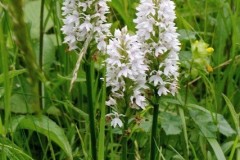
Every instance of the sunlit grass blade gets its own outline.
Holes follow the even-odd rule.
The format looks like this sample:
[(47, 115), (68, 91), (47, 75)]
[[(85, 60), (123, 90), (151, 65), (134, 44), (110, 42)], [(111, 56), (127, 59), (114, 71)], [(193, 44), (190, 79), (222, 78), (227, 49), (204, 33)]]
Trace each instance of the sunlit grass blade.
[[(106, 99), (106, 78), (103, 79), (103, 84), (101, 90), (101, 94), (102, 92), (101, 96), (102, 96), (100, 107), (101, 112), (100, 123), (99, 136), (98, 140), (99, 138), (99, 143), (98, 148), (99, 146), (98, 153), (98, 158), (99, 160), (101, 159), (105, 159), (104, 153), (106, 148), (105, 145), (105, 122), (106, 118), (105, 117), (106, 111), (106, 107), (105, 103)], [(105, 70), (104, 70), (103, 74), (104, 76), (105, 74)]]
[(211, 146), (214, 151), (215, 155), (216, 156), (218, 160), (226, 160), (225, 156), (217, 140), (213, 138), (207, 138), (207, 139)]
[(0, 76), (0, 78), (2, 77), (4, 84), (4, 105), (4, 124), (6, 128), (8, 125), (11, 112), (10, 95), (11, 97), (11, 82), (9, 78), (10, 77), (9, 74), (9, 53), (6, 47), (6, 30), (3, 29), (8, 27), (2, 25), (4, 25), (4, 22), (6, 26), (7, 24), (7, 13), (3, 12), (4, 17), (1, 17), (0, 22), (1, 22), (0, 29), (0, 46), (1, 64), (2, 64), (1, 67), (3, 71), (3, 75)]
[(240, 134), (239, 119), (239, 114), (237, 114), (232, 103), (231, 102), (228, 97), (223, 94), (222, 95), (225, 100), (227, 105), (232, 117), (233, 121), (235, 125), (236, 130), (238, 134), (239, 136)]
[(33, 158), (27, 154), (20, 148), (15, 144), (13, 142), (6, 138), (4, 138), (0, 136), (0, 153), (1, 157), (5, 154), (8, 159), (21, 160), (33, 160)]

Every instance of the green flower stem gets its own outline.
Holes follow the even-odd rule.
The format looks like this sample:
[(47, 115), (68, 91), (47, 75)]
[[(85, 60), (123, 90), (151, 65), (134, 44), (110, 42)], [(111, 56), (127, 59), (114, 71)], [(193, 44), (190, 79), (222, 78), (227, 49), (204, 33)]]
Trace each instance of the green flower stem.
[[(106, 107), (105, 103), (106, 99), (106, 79), (104, 79), (102, 87), (102, 91), (101, 108), (101, 113), (100, 124), (99, 141), (99, 145), (98, 158), (101, 160), (101, 159), (105, 159), (104, 156), (104, 151), (105, 145), (104, 147), (105, 133), (105, 119)], [(103, 74), (104, 75), (106, 75), (106, 69), (104, 69)]]
[(128, 118), (127, 114), (124, 118), (124, 124), (123, 131), (122, 136), (123, 134), (122, 147), (122, 160), (127, 160), (127, 149), (128, 135), (127, 131), (128, 129)]
[[(122, 160), (127, 160), (127, 151), (128, 145), (127, 147), (128, 137), (128, 118), (130, 115), (129, 98), (130, 100), (128, 88), (130, 87), (126, 86), (127, 89), (124, 95), (125, 102), (125, 106), (124, 111), (125, 109), (125, 115), (123, 123), (124, 127), (123, 125), (122, 136), (123, 136), (122, 141)], [(126, 84), (130, 84), (127, 79), (126, 81), (125, 79), (126, 83)]]
[(92, 158), (93, 160), (97, 160), (97, 154), (96, 139), (95, 124), (95, 120), (94, 111), (95, 113), (94, 104), (94, 92), (93, 85), (94, 81), (93, 77), (94, 79), (93, 73), (94, 75), (94, 64), (90, 56), (88, 63), (86, 67), (86, 73), (87, 85), (88, 103), (89, 103), (88, 107), (88, 111), (90, 123), (90, 132), (91, 140)]
[(155, 105), (154, 103), (153, 114), (152, 125), (151, 140), (151, 147), (150, 156), (150, 160), (155, 160), (156, 154), (156, 147), (157, 149), (156, 143), (157, 139), (157, 135), (156, 132), (157, 134), (158, 120), (159, 106), (160, 105), (156, 103)]

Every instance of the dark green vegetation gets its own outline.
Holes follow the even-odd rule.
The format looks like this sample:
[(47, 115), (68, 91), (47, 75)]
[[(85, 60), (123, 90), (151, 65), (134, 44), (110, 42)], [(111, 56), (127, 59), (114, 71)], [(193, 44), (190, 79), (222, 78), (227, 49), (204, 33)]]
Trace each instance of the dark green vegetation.
[[(139, 112), (135, 119), (130, 119), (128, 131), (123, 134), (121, 129), (111, 127), (108, 121), (105, 122), (105, 113), (109, 112), (105, 105), (106, 90), (104, 82), (99, 79), (104, 76), (104, 69), (101, 65), (103, 58), (97, 53), (88, 55), (84, 58), (79, 70), (77, 79), (71, 91), (69, 91), (72, 74), (78, 57), (76, 53), (68, 51), (67, 46), (62, 43), (63, 37), (60, 30), (62, 24), (61, 17), (61, 1), (53, 0), (42, 1), (2, 0), (0, 4), (0, 160), (24, 160), (33, 159), (42, 160), (91, 159), (97, 156), (99, 160), (106, 159), (120, 159), (122, 152), (122, 140), (127, 141), (127, 153), (128, 159), (148, 159), (150, 152), (150, 143), (152, 112), (152, 108)], [(236, 160), (240, 160), (240, 127), (239, 123), (240, 103), (240, 0), (175, 0), (177, 18), (176, 23), (179, 30), (181, 43), (180, 62), (180, 85), (179, 93), (174, 97), (162, 97), (159, 112), (156, 144), (158, 147), (156, 159), (176, 159)], [(137, 4), (135, 0), (113, 0), (109, 4), (111, 8), (111, 13), (108, 18), (113, 24), (112, 31), (116, 28), (126, 25), (133, 33), (135, 29), (132, 20), (135, 16), (135, 8)], [(196, 39), (199, 43), (208, 44), (201, 48), (213, 47), (214, 52), (206, 56), (203, 62), (195, 61), (201, 51), (192, 49), (197, 46)], [(133, 121), (139, 121), (140, 125), (136, 125)], [(94, 117), (94, 124), (91, 118)]]

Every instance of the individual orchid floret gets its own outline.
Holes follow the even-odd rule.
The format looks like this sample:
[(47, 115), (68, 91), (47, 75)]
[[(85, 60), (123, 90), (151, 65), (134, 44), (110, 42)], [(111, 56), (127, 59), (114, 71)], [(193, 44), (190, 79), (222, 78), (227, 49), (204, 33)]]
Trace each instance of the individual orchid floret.
[(117, 112), (113, 111), (113, 113), (110, 113), (106, 115), (106, 117), (110, 117), (111, 119), (111, 127), (112, 125), (115, 129), (116, 126), (122, 127), (123, 125), (123, 123), (120, 118), (121, 117), (125, 116), (122, 114), (118, 114)]
[(155, 87), (157, 87), (159, 96), (166, 95), (170, 93), (173, 95), (177, 92), (177, 83), (179, 74), (178, 69), (179, 60), (178, 53), (180, 50), (180, 43), (178, 39), (178, 32), (177, 34), (174, 21), (176, 17), (174, 12), (175, 4), (170, 0), (161, 0), (157, 1), (151, 0), (140, 0), (140, 4), (137, 8), (137, 17), (134, 21), (137, 29), (136, 33), (139, 39), (142, 44), (142, 50), (146, 55), (147, 59), (149, 60), (148, 64), (149, 68), (149, 77), (147, 81)]
[[(106, 48), (106, 43), (105, 41), (108, 36), (111, 35), (109, 30), (110, 26), (110, 24), (106, 22), (106, 16), (105, 16), (109, 11), (109, 9), (106, 3), (109, 0), (64, 0), (62, 10), (62, 16), (64, 17), (63, 21), (64, 25), (61, 29), (64, 35), (65, 35), (64, 39), (64, 43), (67, 43), (69, 47), (69, 50), (73, 50), (77, 49), (83, 45), (79, 45), (86, 40), (88, 36), (92, 36), (97, 44), (97, 48), (101, 51), (104, 51)], [(81, 42), (80, 44), (78, 43)]]
[[(146, 101), (144, 96), (142, 96), (143, 91), (146, 87), (145, 82), (146, 84), (146, 76), (147, 66), (145, 63), (145, 57), (144, 53), (140, 50), (141, 45), (138, 41), (138, 37), (136, 35), (132, 35), (128, 34), (127, 26), (122, 29), (123, 30), (116, 29), (114, 34), (114, 38), (109, 41), (109, 45), (107, 47), (107, 54), (106, 65), (107, 69), (106, 80), (107, 87), (111, 87), (111, 96), (107, 102), (107, 104), (115, 104), (113, 103), (125, 97), (120, 95), (124, 95), (127, 90), (132, 90), (132, 95), (127, 101), (131, 102), (133, 108), (140, 108), (144, 109), (146, 105)], [(114, 99), (115, 101), (111, 100)], [(126, 87), (127, 84), (127, 89)]]

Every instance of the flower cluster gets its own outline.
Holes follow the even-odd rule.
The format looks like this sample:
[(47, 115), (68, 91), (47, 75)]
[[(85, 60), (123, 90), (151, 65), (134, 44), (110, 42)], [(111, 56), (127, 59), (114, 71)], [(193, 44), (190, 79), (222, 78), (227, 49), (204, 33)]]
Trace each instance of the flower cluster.
[(114, 38), (111, 39), (107, 47), (107, 53), (108, 57), (106, 60), (107, 73), (106, 76), (106, 84), (111, 87), (111, 91), (112, 93), (109, 99), (106, 104), (112, 107), (116, 106), (118, 100), (124, 98), (124, 93), (125, 95), (126, 90), (133, 90), (132, 94), (130, 97), (129, 101), (131, 101), (131, 108), (140, 108), (144, 109), (146, 105), (146, 100), (142, 93), (145, 87), (146, 89), (146, 75), (147, 65), (145, 64), (145, 60), (144, 53), (140, 49), (140, 44), (136, 35), (129, 35), (128, 32), (127, 27), (124, 27), (121, 31), (117, 29), (114, 34)]
[(202, 40), (199, 41), (197, 40), (191, 44), (192, 57), (191, 61), (192, 65), (191, 72), (191, 76), (194, 78), (198, 76), (199, 72), (200, 71), (202, 70), (208, 72), (212, 72), (213, 70), (213, 69), (210, 64), (210, 57), (214, 51), (215, 50), (211, 47), (208, 46), (210, 45), (206, 43)]
[[(111, 125), (115, 127), (123, 125), (120, 117), (124, 116), (118, 107), (124, 105), (137, 109), (145, 109), (147, 102), (143, 92), (148, 88), (146, 84), (148, 83), (157, 88), (158, 96), (166, 95), (170, 93), (173, 95), (177, 92), (178, 85), (177, 84), (179, 74), (178, 71), (178, 66), (179, 60), (178, 53), (180, 49), (180, 45), (174, 21), (176, 17), (174, 12), (175, 6), (171, 0), (140, 0), (140, 4), (137, 8), (137, 16), (134, 20), (137, 29), (136, 34), (132, 35), (128, 33), (127, 27), (115, 30), (113, 38), (110, 39), (108, 44), (105, 42), (107, 37), (111, 36), (109, 29), (110, 28), (110, 24), (106, 22), (105, 14), (108, 13), (109, 9), (106, 3), (109, 0), (64, 0), (63, 6), (62, 8), (64, 17), (62, 30), (65, 35), (64, 42), (69, 45), (69, 50), (73, 50), (83, 46), (80, 42), (84, 42), (93, 36), (98, 49), (105, 52), (107, 57), (106, 61), (106, 83), (107, 87), (111, 88), (111, 93), (105, 104), (113, 109), (113, 113), (106, 115), (112, 119)], [(78, 66), (75, 73), (77, 74)]]
[[(178, 70), (178, 62), (179, 60), (178, 53), (180, 49), (180, 43), (177, 38), (178, 34), (176, 33), (176, 29), (174, 21), (176, 17), (174, 11), (175, 7), (174, 3), (170, 0), (161, 0), (157, 1), (149, 0), (141, 0), (140, 4), (137, 8), (137, 17), (134, 21), (136, 24), (137, 34), (142, 44), (142, 50), (150, 60), (148, 65), (150, 66), (149, 71), (149, 77), (148, 81), (158, 88), (158, 96), (169, 94), (167, 93), (175, 94), (177, 90)], [(152, 60), (157, 58), (157, 61)]]
[[(64, 43), (68, 44), (70, 50), (78, 49), (78, 42), (84, 42), (88, 36), (90, 36), (92, 32), (95, 39), (96, 44), (97, 42), (97, 48), (101, 51), (105, 50), (106, 48), (106, 43), (105, 41), (106, 37), (110, 35), (110, 30), (109, 32), (110, 24), (106, 22), (106, 18), (105, 14), (108, 13), (109, 9), (106, 3), (109, 0), (64, 0), (62, 10), (62, 14), (64, 18), (63, 21), (64, 25), (61, 29), (63, 33), (64, 35), (65, 33)], [(94, 8), (94, 13), (93, 11)]]

